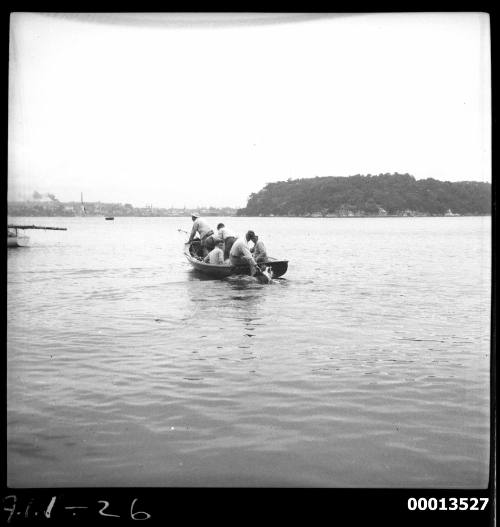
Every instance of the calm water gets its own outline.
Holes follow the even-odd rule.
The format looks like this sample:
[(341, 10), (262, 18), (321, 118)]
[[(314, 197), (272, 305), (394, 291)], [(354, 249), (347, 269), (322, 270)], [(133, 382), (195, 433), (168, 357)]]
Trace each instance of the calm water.
[(190, 268), (181, 251), (185, 236), (176, 229), (190, 229), (190, 218), (117, 218), (113, 223), (100, 218), (15, 218), (16, 223), (69, 227), (67, 231), (29, 231), (31, 247), (8, 250), (8, 459), (9, 486), (195, 486), (486, 487), (489, 458), (490, 218), (444, 218), (304, 219), (290, 218), (223, 218), (225, 224), (241, 234), (252, 227), (265, 243), (271, 256), (290, 259), (288, 273), (270, 285), (257, 284), (249, 277), (219, 281), (201, 280)]

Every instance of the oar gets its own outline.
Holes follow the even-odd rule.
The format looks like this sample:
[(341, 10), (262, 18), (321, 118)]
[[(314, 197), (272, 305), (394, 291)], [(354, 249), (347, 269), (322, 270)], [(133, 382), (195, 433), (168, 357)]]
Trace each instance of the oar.
[(270, 279), (269, 278), (260, 268), (258, 264), (256, 266), (256, 271), (254, 275), (253, 275), (254, 277), (265, 278), (266, 283), (269, 283)]
[(257, 273), (254, 276), (259, 282), (269, 284), (270, 280), (270, 279), (266, 274), (261, 271)]

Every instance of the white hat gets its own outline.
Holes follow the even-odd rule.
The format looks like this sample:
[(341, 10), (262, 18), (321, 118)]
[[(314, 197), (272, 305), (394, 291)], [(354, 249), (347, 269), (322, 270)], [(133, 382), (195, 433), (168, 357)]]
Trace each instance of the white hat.
[(200, 217), (198, 213), (194, 212), (192, 212), (191, 215), (191, 217), (195, 217), (196, 218)]

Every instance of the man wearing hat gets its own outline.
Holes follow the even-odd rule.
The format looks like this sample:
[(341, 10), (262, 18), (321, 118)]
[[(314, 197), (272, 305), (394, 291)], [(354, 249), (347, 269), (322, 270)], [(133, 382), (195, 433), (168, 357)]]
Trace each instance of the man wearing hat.
[(214, 232), (203, 218), (200, 217), (198, 213), (194, 212), (190, 214), (193, 222), (192, 230), (189, 238), (188, 243), (191, 243), (195, 237), (198, 232), (200, 238), (201, 246), (203, 250), (203, 256), (205, 256), (213, 249), (215, 245), (215, 241), (213, 237)]

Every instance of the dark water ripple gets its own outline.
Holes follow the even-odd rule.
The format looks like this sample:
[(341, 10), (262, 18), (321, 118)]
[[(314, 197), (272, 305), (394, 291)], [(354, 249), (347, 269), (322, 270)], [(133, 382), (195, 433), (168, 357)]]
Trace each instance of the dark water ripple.
[(487, 218), (314, 219), (226, 218), (237, 231), (257, 230), (273, 254), (290, 258), (289, 270), (283, 279), (262, 286), (246, 276), (219, 281), (203, 280), (189, 269), (180, 252), (182, 220), (162, 218), (119, 218), (111, 225), (100, 218), (65, 218), (56, 221), (69, 227), (68, 232), (34, 232), (31, 247), (8, 253), (8, 480), (14, 486), (268, 485), (366, 487), (480, 487), (487, 483), (489, 444), (489, 246), (490, 228)]

